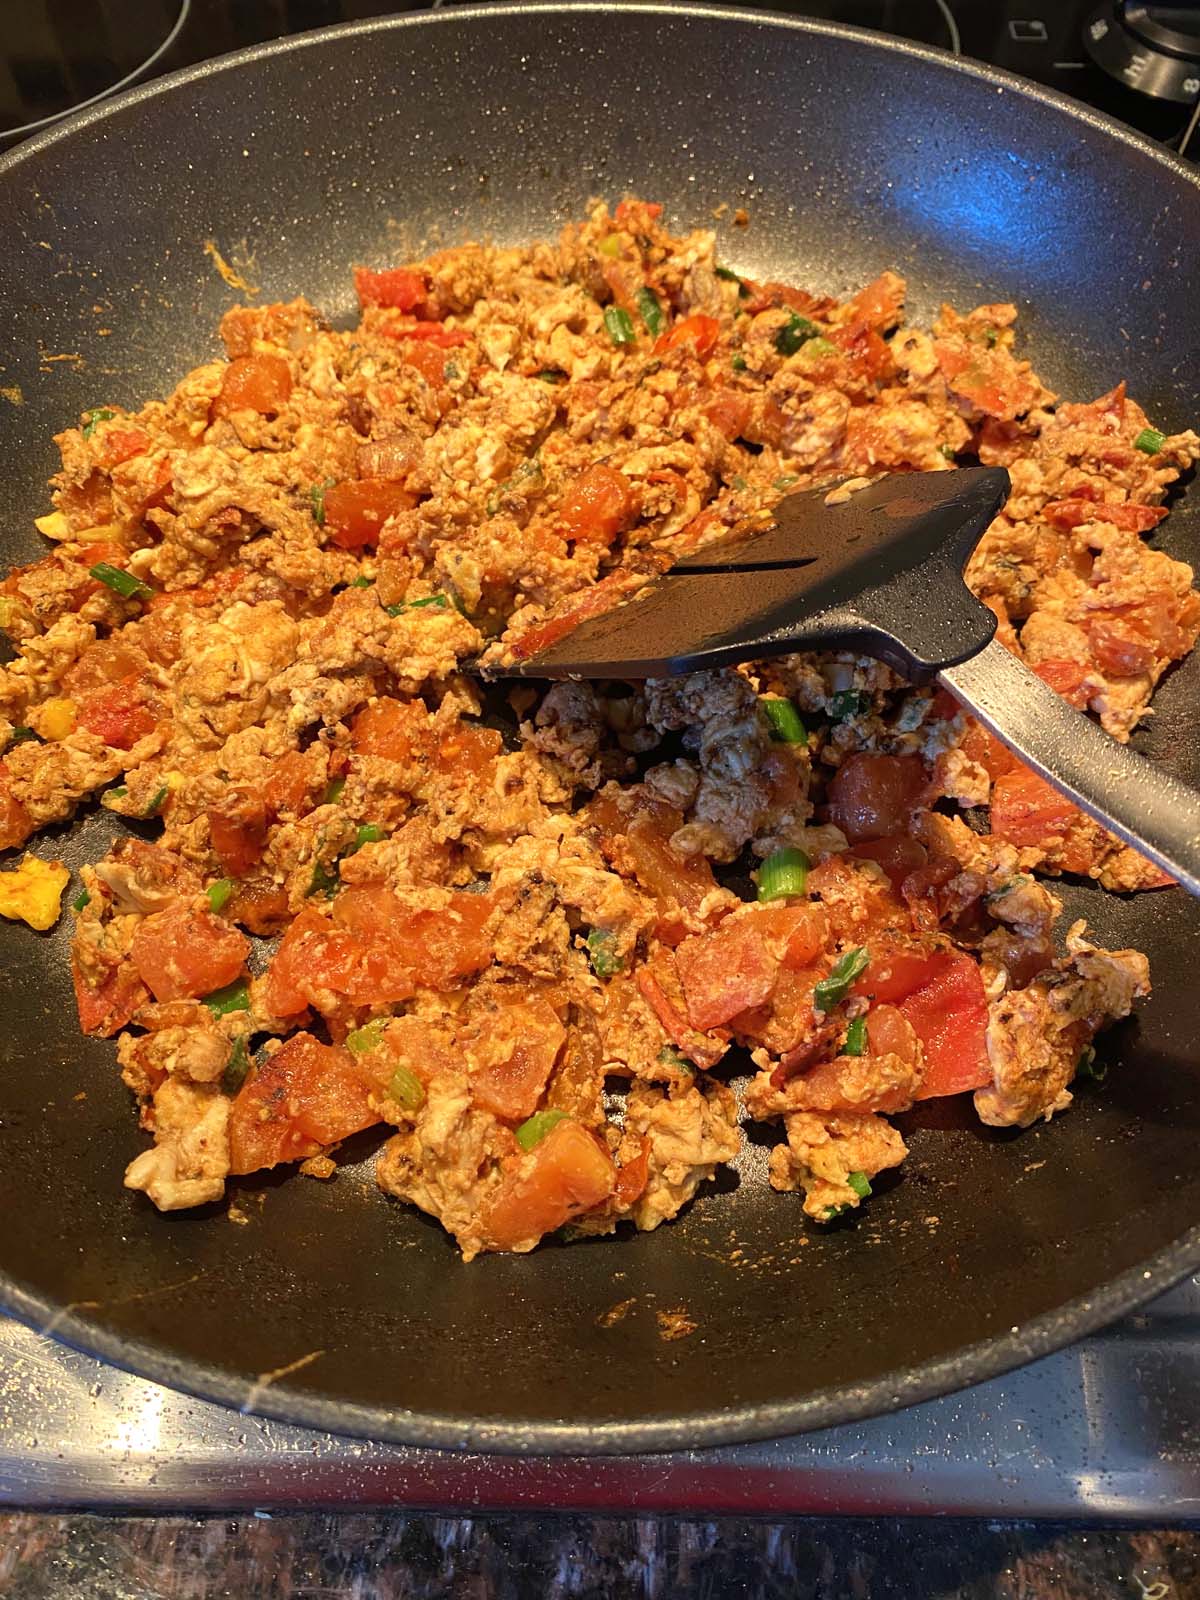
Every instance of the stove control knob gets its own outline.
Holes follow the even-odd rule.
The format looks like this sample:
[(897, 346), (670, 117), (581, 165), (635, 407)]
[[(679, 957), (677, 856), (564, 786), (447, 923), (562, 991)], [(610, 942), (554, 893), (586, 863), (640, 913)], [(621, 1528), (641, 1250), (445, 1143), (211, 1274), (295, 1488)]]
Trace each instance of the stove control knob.
[(1088, 53), (1099, 66), (1129, 88), (1156, 99), (1191, 105), (1200, 98), (1200, 6), (1194, 4), (1158, 5), (1140, 3), (1136, 0), (1108, 0), (1094, 11), (1084, 25), (1083, 40)]

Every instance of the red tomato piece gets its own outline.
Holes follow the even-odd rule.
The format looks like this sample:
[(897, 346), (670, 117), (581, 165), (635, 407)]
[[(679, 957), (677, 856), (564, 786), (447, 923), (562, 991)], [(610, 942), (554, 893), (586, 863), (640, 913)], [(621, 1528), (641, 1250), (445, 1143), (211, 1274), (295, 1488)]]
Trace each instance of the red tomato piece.
[(828, 857), (810, 872), (807, 885), (809, 892), (822, 900), (834, 934), (844, 942), (860, 944), (877, 931), (910, 925), (907, 910), (894, 895), (890, 882), (880, 882), (877, 875), (864, 872), (850, 856), (839, 854)]
[(1146, 532), (1154, 528), (1167, 514), (1167, 508), (1160, 506), (1148, 506), (1130, 503), (1100, 503), (1079, 496), (1049, 503), (1042, 510), (1044, 520), (1059, 528), (1070, 529), (1090, 521), (1103, 521), (1125, 531)]
[(12, 848), (23, 843), (35, 830), (35, 826), (26, 809), (11, 793), (11, 779), (6, 767), (0, 761), (0, 850)]
[(891, 835), (858, 842), (847, 854), (857, 859), (873, 860), (880, 866), (895, 889), (899, 890), (906, 877), (926, 864), (928, 858), (926, 849), (916, 840), (906, 835)]
[(640, 222), (654, 222), (662, 215), (664, 207), (661, 203), (644, 201), (637, 199), (623, 199), (617, 206), (614, 212), (614, 220), (619, 227), (637, 226)]
[(285, 357), (268, 354), (236, 357), (225, 370), (220, 391), (213, 403), (213, 414), (219, 417), (228, 417), (241, 410), (251, 410), (263, 415), (276, 415), (286, 404), (292, 391), (292, 379), (289, 365)]
[(611, 609), (631, 587), (628, 575), (620, 572), (613, 572), (585, 590), (562, 611), (534, 625), (511, 645), (514, 660), (524, 660), (556, 642), (585, 620)]
[(195, 910), (182, 900), (164, 910), (143, 918), (131, 942), (130, 957), (139, 975), (159, 1002), (204, 996), (242, 976), (250, 946), (246, 938), (208, 910)]
[(659, 337), (654, 346), (654, 352), (657, 356), (691, 343), (699, 360), (704, 360), (710, 355), (718, 340), (721, 330), (719, 321), (715, 318), (704, 314), (695, 314), (684, 319)]
[(85, 980), (77, 962), (73, 957), (71, 967), (80, 1027), (84, 1034), (96, 1037), (111, 1037), (122, 1029), (149, 998), (149, 992), (130, 964), (122, 963), (109, 970), (100, 985), (93, 990)]
[(676, 951), (677, 968), (691, 1024), (702, 1031), (719, 1026), (744, 1011), (762, 1005), (770, 996), (780, 964), (772, 957), (753, 918), (746, 917), (727, 919), (712, 933), (683, 940)]
[(592, 1134), (570, 1118), (559, 1123), (510, 1171), (482, 1218), (482, 1232), (492, 1248), (500, 1250), (531, 1248), (540, 1238), (606, 1201), (614, 1193), (618, 1176), (611, 1158)]
[(963, 951), (946, 952), (927, 982), (899, 1002), (898, 1009), (920, 1039), (926, 1066), (925, 1077), (917, 1094), (918, 1100), (938, 1097), (981, 1088), (993, 1080), (986, 1049), (987, 1004), (979, 965)]
[(321, 1043), (310, 1035), (302, 1032), (289, 1039), (249, 1077), (231, 1104), (229, 1125), (232, 1174), (243, 1174), (306, 1158), (380, 1121), (368, 1102), (368, 1084), (348, 1051)]
[(1020, 766), (994, 781), (991, 799), (991, 829), (993, 834), (1018, 847), (1039, 847), (1049, 849), (1060, 843), (1081, 815), (1078, 809), (1055, 789), (1027, 768)]
[[(390, 973), (406, 971), (410, 994), (413, 987), (408, 969), (414, 965), (421, 983), (442, 990), (490, 964), (492, 949), (483, 929), (494, 907), (490, 895), (455, 891), (445, 909), (410, 912), (387, 887), (377, 884), (354, 884), (339, 894), (334, 906), (334, 923), (361, 936), (369, 962), (376, 952), (384, 959)], [(386, 998), (358, 988), (358, 996), (365, 1000)]]
[(400, 702), (392, 698), (382, 697), (368, 703), (356, 716), (352, 724), (351, 745), (356, 754), (376, 756), (395, 761), (406, 761), (422, 748), (429, 726), (429, 717), (423, 706), (416, 702)]
[(285, 814), (300, 816), (313, 808), (317, 788), (323, 780), (314, 754), (293, 750), (275, 760), (263, 788), (263, 798), (270, 813), (276, 818)]
[(632, 1208), (645, 1190), (649, 1177), (649, 1141), (643, 1138), (638, 1155), (617, 1169), (614, 1199), (618, 1211), (625, 1212)]
[(534, 1114), (567, 1034), (552, 1006), (543, 998), (528, 1002), (502, 1006), (494, 1018), (488, 1020), (485, 1037), (489, 1055), (497, 1057), (470, 1071), (471, 1095), (478, 1106), (507, 1121), (519, 1122)]
[(584, 470), (568, 487), (558, 508), (558, 520), (566, 538), (585, 543), (596, 543), (606, 546), (632, 523), (636, 508), (636, 500), (628, 479), (614, 468), (599, 463)]
[(377, 545), (382, 524), (400, 511), (411, 509), (416, 503), (416, 498), (396, 483), (383, 479), (363, 479), (334, 485), (327, 489), (324, 496), (324, 526), (328, 540), (342, 548), (351, 549)]
[(749, 422), (754, 403), (752, 396), (729, 389), (721, 389), (703, 406), (704, 414), (721, 435), (728, 440), (739, 437)]
[(853, 842), (903, 833), (910, 813), (926, 786), (924, 767), (919, 757), (858, 754), (849, 756), (838, 769), (829, 787), (829, 818)]
[(1091, 653), (1102, 672), (1113, 677), (1130, 676), (1147, 673), (1155, 666), (1156, 652), (1152, 640), (1131, 620), (1100, 618), (1090, 624), (1088, 631)]
[(1040, 662), (1032, 668), (1036, 675), (1059, 695), (1078, 709), (1083, 709), (1087, 702), (1087, 692), (1084, 686), (1089, 673), (1086, 665), (1066, 659), (1051, 659)]
[(101, 689), (96, 689), (82, 696), (77, 703), (77, 720), (79, 725), (113, 748), (129, 750), (142, 738), (154, 731), (156, 720), (145, 704), (138, 679), (131, 677)]
[(221, 806), (209, 807), (207, 813), (212, 847), (227, 874), (235, 878), (246, 877), (261, 860), (266, 841), (267, 809), (265, 802), (258, 796), (232, 791), (222, 797)]
[(403, 362), (419, 371), (424, 379), (435, 388), (445, 387), (446, 346), (427, 340), (408, 339), (401, 354)]
[(150, 443), (149, 436), (139, 428), (109, 426), (103, 430), (97, 442), (98, 447), (96, 454), (102, 465), (109, 469), (148, 451)]
[(373, 307), (393, 308), (405, 312), (410, 312), (425, 300), (427, 291), (425, 279), (419, 272), (404, 267), (376, 271), (363, 267), (354, 267), (353, 273), (356, 292), (362, 308)]
[(782, 966), (792, 972), (807, 969), (828, 946), (830, 935), (829, 920), (823, 908), (813, 904), (786, 905), (757, 906), (748, 915), (765, 939), (770, 952), (778, 957)]

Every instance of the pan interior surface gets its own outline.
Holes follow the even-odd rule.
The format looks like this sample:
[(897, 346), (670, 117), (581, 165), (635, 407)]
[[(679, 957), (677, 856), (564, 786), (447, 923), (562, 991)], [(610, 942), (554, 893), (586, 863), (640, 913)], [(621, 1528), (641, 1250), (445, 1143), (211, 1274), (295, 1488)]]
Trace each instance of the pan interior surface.
[[(681, 8), (505, 8), (343, 29), (226, 59), (90, 112), (0, 161), (0, 324), (5, 362), (0, 417), (7, 473), (4, 562), (35, 560), (56, 432), (90, 404), (138, 405), (217, 352), (218, 317), (238, 298), (214, 269), (209, 240), (259, 288), (258, 303), (304, 294), (336, 319), (351, 311), (350, 263), (382, 265), (471, 237), (512, 243), (551, 235), (595, 194), (655, 198), (675, 225), (716, 227), (721, 258), (748, 273), (842, 294), (891, 266), (909, 278), (911, 320), (996, 299), (1018, 303), (1023, 351), (1064, 397), (1088, 400), (1125, 377), (1157, 427), (1184, 428), (1200, 415), (1200, 308), (1184, 264), (1200, 258), (1200, 181), (1099, 118), (1001, 75), (847, 29)], [(331, 1184), (269, 1176), (233, 1188), (242, 1226), (220, 1209), (163, 1216), (121, 1188), (121, 1170), (143, 1145), (109, 1045), (78, 1036), (66, 957), (69, 931), (0, 927), (7, 980), (0, 1129), (10, 1204), (0, 1255), (7, 1304), (35, 1324), (164, 1382), (293, 1420), (417, 1444), (581, 1452), (711, 1443), (833, 1423), (973, 1381), (1076, 1336), (1200, 1264), (1199, 1033), (1195, 908), (1178, 891), (1123, 899), (1072, 887), (1067, 910), (1089, 917), (1100, 942), (1149, 951), (1156, 994), (1104, 1043), (1110, 1077), (1063, 1118), (1020, 1135), (983, 1128), (959, 1102), (928, 1103), (902, 1120), (911, 1160), (856, 1219), (819, 1232), (765, 1182), (769, 1143), (750, 1138), (740, 1161), (675, 1224), (652, 1234), (462, 1263), (437, 1224), (377, 1194), (370, 1174), (371, 1136), (360, 1136)], [(1193, 781), (1200, 771), (1195, 662), (1165, 684), (1142, 748)], [(34, 845), (75, 865), (103, 851), (108, 820), (95, 815)], [(1200, 553), (1194, 489), (1163, 527), (1163, 546), (1184, 557)], [(667, 1340), (660, 1314), (685, 1309), (696, 1330)]]

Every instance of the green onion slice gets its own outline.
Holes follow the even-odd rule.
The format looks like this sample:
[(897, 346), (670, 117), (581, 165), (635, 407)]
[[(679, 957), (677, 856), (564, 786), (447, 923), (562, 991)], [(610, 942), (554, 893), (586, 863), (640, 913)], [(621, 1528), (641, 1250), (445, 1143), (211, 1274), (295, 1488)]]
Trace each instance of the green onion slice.
[(372, 823), (363, 823), (357, 830), (354, 842), (348, 854), (353, 854), (369, 843), (379, 842), (384, 836), (383, 830), (379, 825)]
[(835, 1008), (845, 997), (853, 983), (865, 970), (869, 962), (869, 956), (867, 948), (859, 946), (845, 953), (837, 962), (827, 977), (815, 986), (813, 1003), (816, 1009), (827, 1012)]
[(568, 375), (563, 371), (559, 369), (545, 368), (536, 374), (537, 379), (554, 386), (562, 385), (568, 381)]
[(12, 728), (10, 735), (10, 744), (17, 744), (25, 742), (38, 740), (38, 736), (32, 728), (24, 725), (17, 725)]
[(871, 1184), (866, 1174), (861, 1171), (849, 1172), (846, 1181), (860, 1199), (869, 1197), (872, 1192)]
[(365, 588), (374, 586), (375, 579), (363, 575), (359, 575), (347, 586), (350, 588)]
[(206, 893), (210, 909), (215, 913), (219, 913), (237, 890), (235, 880), (229, 877), (224, 877), (209, 886)]
[(748, 365), (743, 356), (736, 354), (731, 359), (731, 369), (738, 372), (744, 372), (748, 370)]
[(93, 408), (86, 413), (86, 418), (82, 431), (83, 437), (90, 440), (99, 423), (115, 419), (116, 411), (105, 408)]
[(425, 1102), (425, 1091), (422, 1082), (408, 1066), (402, 1064), (395, 1069), (388, 1087), (388, 1096), (408, 1111), (417, 1111)]
[(636, 300), (639, 313), (645, 326), (652, 337), (657, 337), (662, 331), (665, 324), (665, 317), (660, 303), (653, 290), (645, 285), (637, 291)]
[(340, 799), (345, 787), (346, 780), (344, 775), (339, 775), (329, 780), (322, 800), (322, 804), (334, 804)]
[(1135, 448), (1149, 455), (1153, 455), (1162, 451), (1167, 438), (1161, 431), (1148, 427), (1140, 432), (1133, 442)]
[(792, 702), (782, 698), (765, 698), (760, 703), (769, 726), (770, 736), (773, 741), (788, 744), (806, 744), (808, 735), (802, 720)]
[(1089, 1045), (1084, 1051), (1076, 1064), (1075, 1075), (1080, 1078), (1101, 1083), (1107, 1078), (1108, 1068), (1107, 1064), (1097, 1062), (1095, 1049)]
[(849, 1056), (861, 1056), (865, 1053), (867, 1041), (866, 1020), (865, 1015), (855, 1018), (850, 1024), (842, 1048), (842, 1054)]
[(674, 1045), (669, 1044), (663, 1046), (660, 1050), (657, 1058), (659, 1065), (676, 1070), (684, 1071), (694, 1076), (697, 1067), (687, 1056)]
[(555, 1108), (534, 1113), (515, 1130), (515, 1136), (522, 1149), (526, 1151), (532, 1150), (557, 1124), (567, 1119), (566, 1113)]
[(774, 341), (775, 348), (781, 355), (788, 356), (794, 355), (807, 340), (819, 336), (820, 330), (815, 324), (793, 312), (786, 323), (777, 332)]
[(152, 589), (133, 574), (105, 562), (101, 562), (90, 568), (90, 575), (124, 598), (149, 598), (153, 593)]
[(745, 299), (750, 297), (750, 290), (743, 280), (732, 270), (723, 266), (716, 266), (714, 270), (715, 276), (722, 280), (734, 283), (738, 286), (739, 298)]
[(337, 479), (327, 479), (310, 487), (310, 500), (314, 519), (318, 527), (323, 527), (325, 523), (325, 497), (328, 489), (336, 485)]
[(153, 796), (147, 805), (143, 814), (146, 818), (151, 818), (157, 815), (168, 797), (170, 792), (169, 785), (163, 785)]
[(869, 708), (871, 701), (869, 693), (863, 690), (850, 689), (836, 692), (829, 701), (829, 712), (834, 721), (846, 721), (862, 714)]
[(359, 1055), (368, 1053), (378, 1047), (382, 1041), (384, 1030), (384, 1019), (376, 1019), (350, 1032), (345, 1041), (347, 1048), (353, 1053)]
[(246, 980), (239, 979), (226, 986), (213, 992), (204, 998), (204, 1003), (217, 1017), (233, 1012), (250, 1010), (250, 1001)]
[(607, 979), (624, 969), (624, 959), (616, 951), (616, 935), (610, 930), (596, 928), (591, 930), (587, 936), (586, 943), (590, 963), (597, 977)]
[(603, 319), (605, 327), (613, 344), (618, 347), (631, 344), (636, 340), (631, 318), (627, 312), (620, 307), (610, 306), (603, 311)]
[(72, 908), (76, 913), (81, 912), (90, 902), (91, 897), (89, 892), (84, 888), (72, 902)]
[(794, 847), (787, 847), (776, 851), (766, 858), (757, 875), (757, 899), (761, 903), (803, 894), (805, 890), (810, 863), (804, 852)]
[(222, 1079), (222, 1088), (228, 1095), (234, 1095), (240, 1090), (249, 1072), (251, 1063), (244, 1036), (239, 1036), (234, 1042), (230, 1059), (226, 1066)]

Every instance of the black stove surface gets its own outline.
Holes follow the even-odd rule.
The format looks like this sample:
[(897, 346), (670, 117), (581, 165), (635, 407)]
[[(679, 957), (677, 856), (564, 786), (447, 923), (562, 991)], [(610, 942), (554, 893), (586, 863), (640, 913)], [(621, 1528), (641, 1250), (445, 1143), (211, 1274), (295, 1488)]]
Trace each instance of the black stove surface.
[[(839, 21), (938, 46), (1008, 69), (1071, 95), (1194, 157), (1200, 148), (1195, 126), (1200, 105), (1200, 0), (1185, 5), (1146, 5), (1127, 0), (904, 0), (754, 0), (760, 8)], [(401, 12), (438, 9), (452, 0), (151, 0), (27, 0), (19, 10), (7, 6), (0, 28), (0, 141), (8, 140), (119, 86), (250, 45), (318, 27)]]

